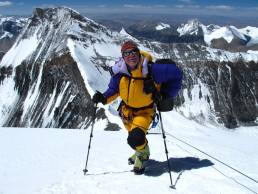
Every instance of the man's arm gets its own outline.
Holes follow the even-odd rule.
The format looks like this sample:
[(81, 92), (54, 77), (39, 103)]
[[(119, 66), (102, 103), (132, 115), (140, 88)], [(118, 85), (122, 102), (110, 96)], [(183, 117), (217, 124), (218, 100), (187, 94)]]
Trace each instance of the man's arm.
[(119, 84), (121, 79), (121, 75), (119, 74), (115, 74), (117, 75), (112, 76), (110, 80), (110, 82), (108, 86), (108, 89), (103, 93), (106, 97), (107, 99), (107, 103), (105, 104), (107, 104), (111, 102), (116, 99), (119, 95)]
[(162, 83), (162, 91), (160, 92), (164, 92), (168, 94), (170, 98), (174, 98), (181, 88), (183, 75), (181, 71), (176, 65), (170, 64), (160, 64), (154, 63), (152, 66), (152, 74), (154, 81), (158, 84)]

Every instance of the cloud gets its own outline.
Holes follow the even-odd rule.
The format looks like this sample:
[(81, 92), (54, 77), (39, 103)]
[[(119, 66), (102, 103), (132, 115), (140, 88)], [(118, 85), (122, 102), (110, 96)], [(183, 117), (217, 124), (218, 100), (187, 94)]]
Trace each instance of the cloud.
[(49, 7), (54, 8), (56, 6), (48, 4), (44, 4), (40, 6), (36, 6), (43, 9), (46, 8), (51, 8)]
[(154, 7), (149, 6), (137, 5), (133, 5), (125, 4), (126, 5), (122, 5), (127, 8), (141, 9), (150, 9)]
[(252, 8), (249, 9), (257, 10), (258, 12), (258, 7), (254, 7)]
[(176, 5), (173, 7), (180, 9), (198, 9), (201, 7), (198, 5), (192, 5), (188, 6), (180, 5)]
[(188, 3), (192, 3), (192, 1), (190, 0), (179, 0), (179, 1)]
[(181, 8), (185, 8), (185, 6), (183, 5), (175, 5), (175, 7), (181, 9)]
[[(122, 6), (114, 7), (106, 6), (102, 4), (99, 6), (92, 7), (86, 6), (73, 6), (72, 8), (84, 14), (95, 13), (152, 13), (153, 15), (153, 10), (155, 10), (155, 14), (161, 14), (165, 13), (169, 14), (192, 15), (206, 15), (237, 16), (253, 16), (257, 17), (258, 15), (257, 13), (258, 7), (247, 8), (222, 5), (218, 6), (213, 5), (207, 6), (203, 6), (196, 4), (185, 4), (184, 3), (172, 6), (164, 5), (156, 3), (158, 4), (152, 5), (130, 4), (123, 4)], [(194, 0), (191, 0), (192, 3), (194, 3)]]
[(2, 2), (1, 0), (0, 2), (0, 6), (7, 6), (12, 5), (12, 2), (8, 1)]
[(188, 6), (188, 8), (197, 9), (201, 8), (200, 7), (199, 5), (191, 5), (193, 6)]
[(144, 6), (140, 5), (131, 5), (125, 4), (124, 7), (131, 8), (142, 8)]
[(222, 6), (208, 6), (205, 8), (210, 9), (226, 10), (230, 10), (235, 9), (234, 7), (221, 5)]
[(168, 6), (164, 5), (154, 5), (154, 8), (166, 8)]

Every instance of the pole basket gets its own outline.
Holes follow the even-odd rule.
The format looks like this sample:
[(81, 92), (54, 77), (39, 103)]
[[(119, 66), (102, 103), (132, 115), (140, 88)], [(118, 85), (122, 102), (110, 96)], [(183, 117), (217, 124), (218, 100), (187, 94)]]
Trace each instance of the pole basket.
[(88, 171), (87, 169), (86, 169), (83, 170), (84, 174), (85, 176)]

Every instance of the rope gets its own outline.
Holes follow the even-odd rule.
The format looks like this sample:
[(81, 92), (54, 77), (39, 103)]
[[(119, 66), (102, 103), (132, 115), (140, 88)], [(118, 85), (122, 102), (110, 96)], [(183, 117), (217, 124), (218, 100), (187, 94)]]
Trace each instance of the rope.
[(168, 135), (181, 142), (187, 145), (200, 152), (219, 162), (222, 164), (235, 171), (249, 179), (257, 183), (258, 183), (258, 181), (251, 177), (243, 173), (227, 164), (216, 158), (212, 156), (197, 148), (191, 145), (176, 137), (168, 133), (165, 133)]
[[(218, 169), (213, 166), (211, 166), (212, 168), (224, 176), (230, 179), (231, 179), (238, 184), (242, 186), (246, 189), (256, 194), (258, 194), (258, 193), (254, 191), (245, 185), (241, 183), (233, 178), (229, 176), (228, 176)], [(194, 156), (198, 157), (197, 155), (192, 153), (180, 146), (181, 145), (176, 144), (176, 146), (183, 150), (191, 155), (196, 155)], [(171, 144), (175, 144), (174, 143), (168, 140), (168, 142), (170, 142)], [(183, 173), (183, 171), (180, 172)], [(180, 178), (179, 176), (178, 179)], [(177, 179), (176, 182), (178, 181)]]
[[(206, 155), (222, 164), (233, 170), (249, 179), (256, 183), (258, 183), (258, 181), (253, 178), (249, 176), (234, 168), (218, 159), (212, 156), (197, 148), (187, 143), (182, 140), (181, 140), (178, 138), (166, 132), (164, 132), (168, 135), (187, 145), (200, 152)], [(147, 129), (143, 127), (136, 124), (135, 125), (132, 121), (132, 124), (138, 127), (142, 127), (142, 128)], [(163, 134), (161, 133), (146, 133), (149, 134)]]

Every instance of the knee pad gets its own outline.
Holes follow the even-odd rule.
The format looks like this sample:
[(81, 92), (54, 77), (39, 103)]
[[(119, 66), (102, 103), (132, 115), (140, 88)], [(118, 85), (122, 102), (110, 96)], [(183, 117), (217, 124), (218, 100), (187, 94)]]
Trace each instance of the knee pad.
[(144, 131), (137, 127), (135, 128), (131, 131), (130, 131), (128, 136), (127, 141), (131, 148), (134, 148), (132, 149), (136, 150), (136, 147), (143, 145), (145, 142), (145, 135)]

